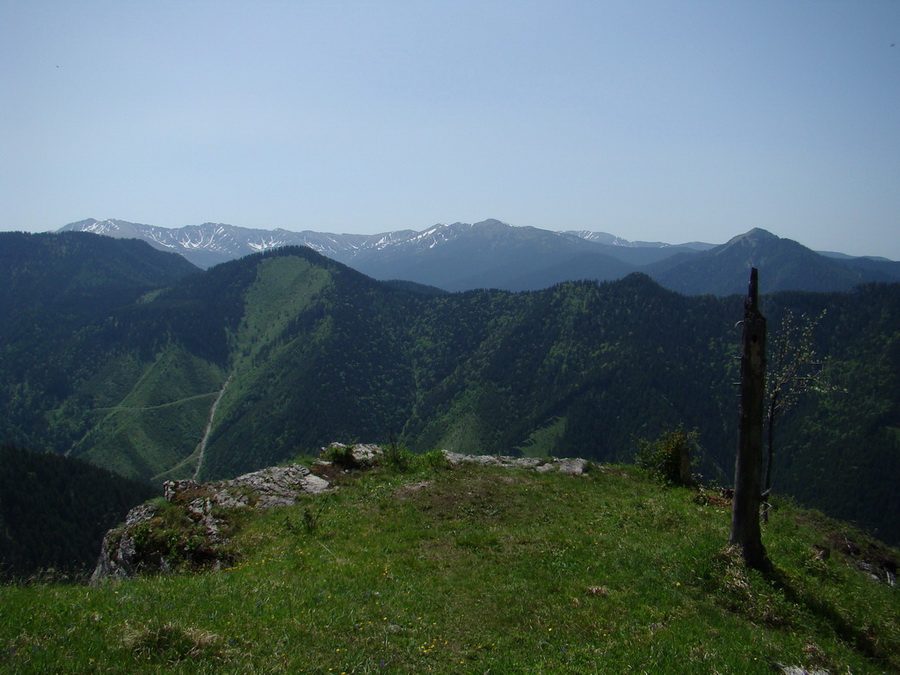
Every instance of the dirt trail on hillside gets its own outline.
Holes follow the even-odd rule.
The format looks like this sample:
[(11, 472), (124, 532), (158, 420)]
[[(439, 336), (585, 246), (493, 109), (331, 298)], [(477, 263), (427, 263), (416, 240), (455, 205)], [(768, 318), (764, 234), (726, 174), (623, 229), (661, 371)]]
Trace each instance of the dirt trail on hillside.
[(219, 403), (234, 375), (230, 374), (223, 384), (223, 385), (211, 407), (209, 417), (204, 434), (199, 445), (199, 454), (196, 468), (193, 477), (195, 481), (198, 478), (203, 462), (205, 451), (212, 428), (215, 414)]

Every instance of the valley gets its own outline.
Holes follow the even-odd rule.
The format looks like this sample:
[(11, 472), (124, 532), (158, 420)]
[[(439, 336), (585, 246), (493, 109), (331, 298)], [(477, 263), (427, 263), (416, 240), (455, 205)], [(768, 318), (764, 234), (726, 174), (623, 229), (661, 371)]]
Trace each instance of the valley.
[[(735, 449), (736, 401), (733, 388), (741, 296), (687, 296), (664, 289), (645, 275), (633, 274), (621, 280), (569, 282), (526, 294), (484, 289), (446, 295), (378, 282), (304, 247), (282, 247), (203, 270), (177, 272), (167, 283), (136, 286), (131, 300), (108, 295), (107, 286), (135, 283), (110, 279), (88, 286), (67, 304), (67, 319), (34, 325), (26, 308), (6, 305), (7, 334), (0, 375), (3, 438), (21, 446), (79, 457), (129, 477), (159, 484), (173, 478), (218, 479), (271, 465), (339, 440), (396, 438), (418, 453), (439, 449), (469, 453), (582, 457), (603, 462), (631, 461), (638, 441), (682, 425), (701, 434), (696, 468), (707, 480), (730, 484)], [(766, 294), (762, 304), (774, 332), (787, 309), (797, 316), (827, 313), (814, 339), (834, 386), (830, 392), (808, 395), (778, 423), (775, 489), (868, 529), (888, 541), (898, 541), (898, 506), (891, 477), (897, 475), (900, 386), (900, 293), (896, 284), (864, 284), (849, 292), (783, 292)], [(31, 236), (34, 242), (74, 241), (69, 266), (93, 246), (142, 246), (147, 262), (178, 259), (139, 242), (73, 232)], [(19, 279), (28, 279), (31, 307), (50, 305), (58, 295), (58, 280), (41, 276), (48, 263), (31, 254), (25, 277), (13, 263), (5, 269)], [(116, 263), (126, 278), (131, 269)]]

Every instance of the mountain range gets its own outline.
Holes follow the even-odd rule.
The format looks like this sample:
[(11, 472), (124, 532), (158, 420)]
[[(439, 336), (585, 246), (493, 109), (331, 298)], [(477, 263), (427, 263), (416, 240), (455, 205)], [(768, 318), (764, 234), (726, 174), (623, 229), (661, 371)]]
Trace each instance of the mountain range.
[[(568, 282), (526, 293), (482, 289), (448, 295), (416, 284), (381, 283), (304, 246), (275, 248), (200, 270), (177, 255), (156, 250), (145, 242), (64, 231), (58, 234), (0, 233), (0, 441), (85, 459), (129, 477), (159, 483), (168, 478), (221, 478), (273, 464), (339, 440), (399, 440), (418, 452), (441, 448), (460, 452), (576, 456), (603, 461), (630, 461), (638, 438), (651, 438), (678, 425), (701, 432), (698, 469), (710, 479), (730, 483), (734, 456), (737, 412), (734, 386), (742, 296), (686, 296), (664, 288), (643, 273), (617, 280)], [(763, 307), (774, 333), (788, 309), (797, 316), (826, 314), (815, 333), (815, 348), (835, 386), (800, 401), (778, 424), (775, 489), (875, 530), (884, 540), (900, 540), (900, 503), (895, 488), (900, 449), (900, 284), (868, 284), (847, 292), (781, 292), (764, 296)], [(752, 232), (737, 250), (773, 237)], [(768, 270), (759, 271), (764, 289)]]
[(370, 235), (250, 229), (211, 223), (172, 229), (121, 221), (88, 219), (64, 226), (60, 231), (84, 231), (120, 238), (140, 238), (160, 250), (178, 253), (202, 269), (255, 252), (291, 245), (303, 245), (376, 279), (410, 281), (452, 292), (488, 288), (516, 291), (537, 290), (565, 281), (620, 279), (635, 271), (643, 272), (665, 287), (689, 295), (714, 294), (724, 295), (743, 292), (749, 267), (765, 267), (769, 272), (766, 291), (784, 290), (842, 291), (861, 283), (877, 281), (900, 281), (900, 263), (883, 259), (817, 253), (795, 242), (756, 228), (719, 246), (697, 242), (677, 245), (654, 242), (631, 242), (607, 233), (580, 231), (557, 232), (531, 227), (515, 227), (496, 220), (433, 226), (421, 231), (406, 230)]

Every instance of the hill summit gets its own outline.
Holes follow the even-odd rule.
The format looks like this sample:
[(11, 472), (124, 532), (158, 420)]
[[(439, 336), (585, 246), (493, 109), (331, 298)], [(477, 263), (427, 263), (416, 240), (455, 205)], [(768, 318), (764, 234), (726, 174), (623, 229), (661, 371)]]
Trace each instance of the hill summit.
[[(887, 567), (896, 568), (897, 554), (847, 527), (783, 502), (763, 534), (776, 570), (770, 577), (747, 569), (726, 545), (730, 516), (726, 498), (714, 490), (663, 486), (631, 466), (592, 465), (582, 474), (470, 463), (452, 465), (443, 454), (411, 456), (396, 447), (367, 469), (340, 468), (337, 453), (326, 467), (310, 466), (314, 473), (327, 471), (335, 490), (301, 497), (294, 505), (263, 510), (244, 507), (231, 511), (233, 560), (215, 572), (143, 576), (96, 587), (0, 586), (4, 620), (0, 625), (0, 664), (13, 671), (124, 670), (131, 672), (487, 672), (545, 673), (696, 672), (744, 673), (833, 672), (876, 673), (900, 669), (900, 615)], [(135, 534), (136, 541), (178, 544), (176, 511), (161, 505), (157, 523)]]

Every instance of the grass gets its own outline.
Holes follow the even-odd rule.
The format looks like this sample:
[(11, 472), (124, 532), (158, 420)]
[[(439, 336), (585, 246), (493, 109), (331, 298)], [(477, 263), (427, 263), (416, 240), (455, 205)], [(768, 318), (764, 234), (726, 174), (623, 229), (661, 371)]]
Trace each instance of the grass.
[[(90, 449), (82, 456), (87, 460), (133, 478), (162, 483), (162, 476), (192, 455), (202, 435), (209, 416), (209, 411), (224, 377), (220, 369), (214, 365), (192, 356), (179, 347), (170, 346), (161, 352), (157, 360), (146, 368), (125, 396), (111, 405), (95, 409), (92, 414), (97, 419), (93, 430), (79, 444)], [(185, 466), (181, 472), (173, 472), (173, 477), (190, 477), (193, 467)], [(196, 392), (185, 398), (184, 392)]]
[(531, 457), (544, 457), (554, 455), (557, 449), (557, 445), (564, 435), (568, 421), (566, 416), (555, 418), (545, 426), (534, 431), (526, 442), (521, 446), (516, 449), (521, 452), (522, 456)]
[(222, 420), (258, 386), (254, 378), (261, 377), (256, 367), (259, 361), (270, 359), (287, 345), (285, 332), (292, 320), (303, 312), (330, 283), (330, 274), (300, 258), (292, 257), (276, 257), (264, 260), (258, 265), (257, 279), (246, 293), (244, 316), (231, 341), (233, 366), (231, 382), (221, 401), (217, 419)]
[(577, 477), (481, 467), (443, 468), (433, 460), (412, 462), (406, 471), (387, 468), (338, 474), (338, 491), (249, 519), (233, 544), (244, 556), (231, 568), (207, 574), (155, 576), (97, 587), (46, 585), (0, 587), (0, 669), (17, 672), (580, 673), (770, 673), (774, 662), (858, 673), (892, 672), (900, 668), (900, 592), (858, 570), (835, 546), (824, 560), (813, 546), (833, 543), (839, 525), (788, 505), (775, 512), (763, 537), (779, 573), (771, 578), (746, 569), (725, 545), (731, 515), (720, 501), (699, 499), (696, 490), (660, 487), (633, 468), (608, 468)]

